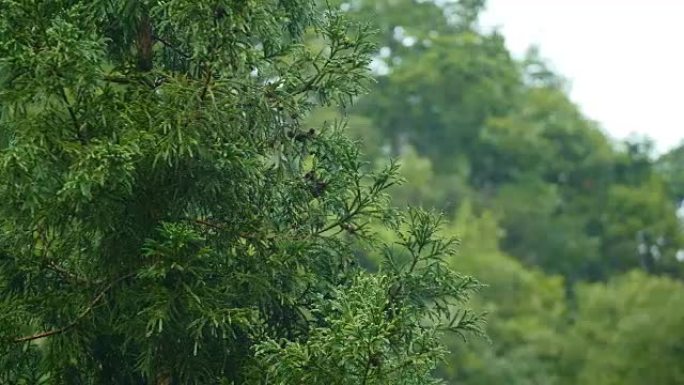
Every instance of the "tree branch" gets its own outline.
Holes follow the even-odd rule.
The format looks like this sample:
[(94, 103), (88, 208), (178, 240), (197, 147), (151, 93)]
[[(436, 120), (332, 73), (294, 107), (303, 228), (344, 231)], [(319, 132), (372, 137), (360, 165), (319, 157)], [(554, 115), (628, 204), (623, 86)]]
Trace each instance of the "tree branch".
[[(211, 229), (224, 231), (231, 230), (227, 226), (221, 223), (206, 221), (208, 220), (185, 218), (193, 223), (201, 226), (211, 228)], [(259, 234), (246, 232), (242, 232), (237, 232), (237, 235), (243, 238), (250, 239), (256, 239)]]
[(153, 34), (153, 39), (160, 42), (161, 43), (166, 47), (170, 49), (182, 57), (186, 59), (188, 59), (192, 58), (192, 56), (184, 52), (180, 49), (161, 37), (155, 34)]
[(89, 284), (93, 283), (93, 281), (81, 276), (62, 267), (53, 261), (46, 261), (46, 266), (50, 269), (56, 272), (65, 277), (76, 281), (80, 283)]
[(104, 75), (106, 76), (103, 76), (103, 80), (109, 82), (119, 84), (136, 84), (137, 82), (128, 78), (124, 76), (123, 76)]
[(70, 323), (63, 327), (26, 336), (15, 338), (12, 342), (18, 343), (31, 341), (44, 338), (62, 333), (74, 327), (93, 310), (99, 301), (101, 301), (105, 294), (113, 288), (117, 284), (122, 281), (135, 275), (135, 273), (129, 273), (114, 280), (107, 285), (93, 298), (85, 309)]
[(370, 344), (368, 350), (368, 354), (364, 368), (363, 375), (361, 385), (366, 385), (370, 371), (372, 363), (372, 354)]
[(204, 100), (207, 93), (210, 85), (210, 81), (213, 74), (212, 69), (208, 67), (206, 77), (204, 83), (200, 96), (200, 100), (202, 101)]
[(78, 122), (74, 109), (69, 101), (64, 88), (60, 87), (60, 96), (64, 103), (67, 109), (73, 124), (76, 135), (80, 142), (84, 145), (85, 141), (83, 137), (82, 138), (81, 128)]

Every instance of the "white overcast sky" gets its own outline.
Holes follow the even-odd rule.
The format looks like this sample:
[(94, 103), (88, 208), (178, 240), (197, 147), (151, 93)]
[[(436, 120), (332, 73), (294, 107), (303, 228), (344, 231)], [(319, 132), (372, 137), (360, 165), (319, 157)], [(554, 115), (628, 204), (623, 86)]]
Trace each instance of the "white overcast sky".
[(498, 26), (513, 53), (519, 58), (531, 44), (539, 45), (541, 53), (556, 71), (570, 81), (571, 98), (579, 105), (587, 116), (600, 123), (605, 132), (614, 138), (625, 138), (634, 133), (648, 136), (655, 140), (659, 152), (666, 151), (679, 143), (684, 137), (684, 0), (488, 0), (488, 8), (479, 22), (485, 28)]

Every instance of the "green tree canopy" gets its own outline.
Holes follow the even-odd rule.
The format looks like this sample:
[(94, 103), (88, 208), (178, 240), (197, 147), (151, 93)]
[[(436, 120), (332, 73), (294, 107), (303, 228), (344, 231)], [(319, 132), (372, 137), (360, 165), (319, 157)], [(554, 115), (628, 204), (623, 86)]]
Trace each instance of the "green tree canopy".
[[(0, 2), (0, 99), (3, 141), (0, 150), (0, 342), (0, 382), (10, 384), (433, 384), (431, 370), (445, 353), (439, 339), (444, 331), (481, 333), (480, 320), (462, 305), (479, 283), (452, 270), (445, 260), (452, 252), (452, 241), (438, 239), (439, 219), (414, 209), (404, 215), (389, 209), (384, 190), (396, 182), (394, 164), (374, 173), (360, 159), (357, 145), (342, 135), (339, 125), (302, 126), (301, 121), (315, 105), (344, 105), (364, 90), (372, 48), (367, 27), (349, 22), (342, 14), (303, 0), (267, 1), (15, 1)], [(356, 247), (385, 250), (381, 269), (374, 274), (359, 268), (353, 253)], [(375, 241), (365, 225), (379, 222), (396, 233), (399, 241), (384, 246)], [(318, 50), (303, 43), (312, 35), (321, 40)]]
[(658, 167), (660, 171), (665, 177), (671, 194), (674, 200), (678, 203), (682, 202), (684, 199), (684, 145), (680, 145), (661, 157), (658, 162)]
[(387, 35), (380, 35), (375, 60), (381, 70), (376, 73), (378, 85), (370, 96), (362, 97), (357, 107), (341, 112), (372, 124), (361, 132), (356, 131), (374, 150), (367, 153), (379, 155), (378, 145), (413, 165), (405, 172), (410, 184), (394, 191), (397, 200), (432, 205), (450, 212), (467, 198), (480, 210), (496, 210), (505, 234), (501, 241), (504, 251), (531, 266), (541, 266), (546, 272), (564, 274), (569, 285), (576, 280), (600, 280), (636, 267), (654, 273), (681, 274), (674, 256), (684, 245), (681, 226), (676, 216), (673, 195), (676, 188), (677, 164), (674, 153), (656, 166), (650, 142), (641, 140), (613, 141), (569, 99), (565, 81), (546, 64), (538, 48), (532, 47), (524, 57), (515, 60), (506, 47), (504, 37), (496, 31), (484, 31), (478, 28), (477, 17), (482, 5), (481, 1), (420, 1), (352, 1), (340, 6), (354, 17), (370, 21)]
[(658, 383), (663, 384), (676, 384), (684, 380), (684, 371), (680, 363), (684, 354), (684, 337), (681, 326), (684, 321), (684, 287), (681, 282), (662, 277), (651, 277), (639, 271), (612, 279), (607, 284), (582, 285), (578, 292), (578, 307), (575, 317), (576, 321), (565, 341), (564, 351), (566, 356), (563, 360), (566, 366), (564, 372), (567, 384), (588, 383), (603, 385)]

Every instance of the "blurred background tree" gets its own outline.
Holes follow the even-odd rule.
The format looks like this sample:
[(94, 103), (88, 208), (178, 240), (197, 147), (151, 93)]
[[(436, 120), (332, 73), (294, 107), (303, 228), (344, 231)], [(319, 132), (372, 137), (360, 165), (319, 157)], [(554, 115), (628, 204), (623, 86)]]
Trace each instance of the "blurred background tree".
[(380, 32), (377, 38), (378, 49), (372, 66), (377, 83), (370, 94), (360, 99), (355, 107), (326, 113), (365, 123), (352, 133), (371, 160), (392, 156), (399, 159), (407, 183), (393, 190), (393, 199), (400, 204), (417, 203), (444, 210), (451, 222), (448, 232), (461, 238), (461, 251), (452, 261), (459, 269), (476, 275), (489, 285), (476, 299), (483, 310), (487, 310), (491, 343), (475, 342), (473, 351), (453, 343), (455, 351), (438, 371), (452, 384), (608, 384), (641, 383), (676, 384), (684, 381), (678, 360), (684, 359), (684, 337), (673, 326), (682, 323), (678, 302), (683, 297), (684, 235), (677, 210), (684, 196), (684, 145), (658, 157), (649, 139), (612, 140), (569, 99), (566, 81), (546, 64), (535, 46), (522, 59), (513, 58), (501, 33), (479, 29), (478, 20), (484, 1), (339, 0), (340, 8), (357, 18), (370, 21)]

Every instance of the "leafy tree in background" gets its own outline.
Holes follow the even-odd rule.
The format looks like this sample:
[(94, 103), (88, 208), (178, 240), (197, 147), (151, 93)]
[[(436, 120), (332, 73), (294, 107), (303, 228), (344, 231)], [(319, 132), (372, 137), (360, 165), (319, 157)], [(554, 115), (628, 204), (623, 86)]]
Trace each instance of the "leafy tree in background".
[(684, 144), (683, 144), (664, 155), (658, 160), (658, 170), (663, 174), (668, 185), (668, 188), (673, 199), (678, 204), (684, 201)]
[[(426, 174), (414, 174), (422, 188), (410, 183), (395, 192), (398, 201), (419, 202), (452, 212), (464, 199), (470, 200), (478, 210), (495, 210), (505, 234), (501, 240), (504, 251), (531, 266), (539, 266), (548, 272), (565, 275), (569, 287), (579, 280), (602, 280), (636, 267), (654, 273), (680, 274), (680, 267), (674, 256), (684, 245), (681, 231), (662, 172), (656, 169), (648, 141), (613, 142), (568, 98), (565, 81), (546, 65), (538, 50), (532, 47), (521, 61), (513, 59), (498, 31), (482, 32), (477, 25), (477, 16), (483, 5), (477, 1), (390, 1), (349, 1), (340, 6), (354, 17), (370, 21), (386, 34), (380, 34), (375, 61), (382, 64), (376, 72), (378, 84), (372, 95), (360, 99), (358, 106), (342, 113), (371, 123), (363, 132), (369, 144), (378, 144), (403, 159), (429, 159), (432, 176), (426, 182)], [(639, 191), (650, 191), (648, 199)]]
[[(462, 306), (478, 282), (455, 272), (447, 261), (454, 243), (439, 238), (440, 219), (414, 209), (402, 215), (388, 208), (385, 189), (396, 182), (394, 164), (374, 173), (360, 160), (357, 145), (329, 125), (303, 126), (300, 119), (318, 105), (344, 105), (364, 89), (372, 47), (366, 27), (348, 22), (339, 12), (317, 8), (312, 1), (14, 1), (0, 0), (0, 93), (1, 117), (0, 180), (0, 383), (14, 384), (434, 384), (431, 371), (445, 352), (439, 338), (444, 331), (481, 333), (480, 319)], [(375, 274), (358, 267), (353, 252), (357, 248), (375, 250), (383, 257)], [(397, 242), (383, 245), (367, 230), (369, 222), (395, 233)], [(318, 36), (322, 46), (318, 51), (302, 43), (306, 34)]]
[[(491, 285), (475, 298), (475, 305), (488, 311), (488, 332), (492, 343), (479, 341), (464, 347), (457, 338), (445, 340), (453, 352), (437, 372), (451, 384), (564, 384), (681, 383), (682, 336), (672, 325), (682, 324), (677, 302), (684, 292), (678, 281), (682, 278), (682, 227), (675, 210), (681, 199), (682, 151), (678, 148), (656, 161), (651, 142), (639, 139), (622, 142), (613, 141), (569, 99), (565, 81), (547, 65), (536, 48), (531, 49), (523, 59), (512, 59), (500, 34), (480, 31), (476, 19), (454, 10), (480, 10), (469, 1), (358, 1), (343, 2), (341, 9), (376, 26), (381, 32), (375, 57), (377, 87), (354, 108), (341, 110), (339, 114), (364, 122), (364, 128), (353, 132), (372, 159), (387, 152), (395, 153), (402, 165), (401, 174), (408, 182), (391, 191), (395, 201), (445, 208), (449, 219), (445, 232), (461, 239), (460, 253), (449, 259), (455, 268), (480, 277)], [(369, 265), (378, 264), (382, 255), (366, 254)], [(393, 234), (377, 229), (388, 243), (395, 239)]]
[(563, 375), (567, 384), (588, 383), (603, 385), (658, 383), (663, 384), (677, 384), (684, 380), (684, 369), (680, 364), (684, 356), (684, 335), (681, 326), (684, 321), (684, 286), (682, 282), (663, 277), (653, 277), (641, 272), (634, 272), (612, 279), (606, 284), (580, 285), (578, 292), (578, 307), (575, 315), (576, 323), (569, 330), (563, 344)]
[(498, 244), (502, 234), (495, 215), (490, 212), (475, 214), (472, 204), (467, 202), (459, 207), (455, 220), (446, 228), (449, 233), (458, 234), (463, 243), (458, 255), (451, 262), (463, 271), (484, 277), (489, 286), (476, 297), (473, 306), (486, 310), (488, 314), (487, 332), (492, 342), (475, 341), (468, 350), (462, 348), (456, 339), (449, 340), (452, 353), (445, 364), (440, 369), (440, 373), (453, 384), (556, 384), (559, 376), (557, 367), (561, 354), (567, 311), (563, 279), (559, 276), (550, 276), (535, 268), (528, 268), (501, 251)]
[(517, 69), (511, 60), (508, 67), (502, 62), (510, 59), (500, 36), (482, 37), (472, 32), (439, 36), (431, 39), (430, 47), (419, 53), (405, 57), (389, 76), (380, 80), (376, 91), (377, 97), (360, 102), (360, 111), (372, 117), (380, 129), (392, 143), (395, 154), (406, 142), (414, 145), (419, 152), (430, 157), (439, 171), (456, 171), (460, 165), (454, 155), (467, 158), (472, 176), (479, 175), (479, 165), (470, 163), (478, 159), (469, 155), (477, 153), (480, 148), (478, 139), (479, 131), (488, 117), (507, 114), (515, 97), (518, 75)]

